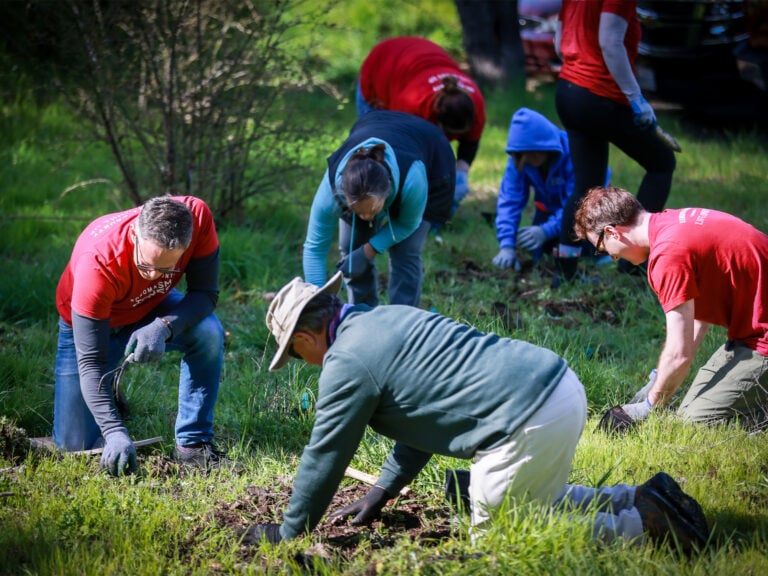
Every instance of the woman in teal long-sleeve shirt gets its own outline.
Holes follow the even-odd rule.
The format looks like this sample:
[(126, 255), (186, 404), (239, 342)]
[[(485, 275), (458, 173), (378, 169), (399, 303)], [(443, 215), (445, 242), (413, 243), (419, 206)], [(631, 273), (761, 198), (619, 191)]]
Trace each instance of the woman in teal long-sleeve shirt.
[(422, 284), (421, 251), (430, 227), (445, 224), (450, 215), (455, 177), (455, 163), (452, 148), (440, 129), (425, 120), (401, 112), (373, 111), (357, 120), (345, 142), (328, 159), (328, 167), (313, 200), (303, 254), (304, 276), (309, 283), (322, 286), (327, 278), (326, 259), (338, 226), (341, 257), (336, 268), (344, 273), (350, 302), (378, 305), (378, 293), (375, 255), (389, 251), (389, 303), (418, 306)]

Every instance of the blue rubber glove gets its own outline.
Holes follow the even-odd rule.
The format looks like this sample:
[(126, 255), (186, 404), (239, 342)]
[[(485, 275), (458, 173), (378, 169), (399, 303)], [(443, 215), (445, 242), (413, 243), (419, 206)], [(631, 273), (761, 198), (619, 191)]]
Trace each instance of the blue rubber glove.
[(652, 405), (647, 399), (637, 403), (626, 404), (622, 406), (622, 409), (631, 417), (636, 421), (640, 421), (646, 419), (650, 414), (652, 409)]
[(165, 351), (166, 341), (170, 339), (172, 335), (171, 330), (162, 319), (156, 318), (153, 322), (143, 327), (138, 329), (131, 335), (126, 348), (126, 354), (132, 352), (134, 361), (139, 363), (157, 361), (161, 358)]
[(463, 170), (456, 170), (456, 176), (453, 207), (454, 211), (456, 210), (463, 199), (467, 196), (470, 191), (468, 181), (468, 172)]
[(105, 469), (113, 476), (118, 476), (136, 471), (137, 465), (137, 455), (135, 447), (127, 433), (122, 429), (116, 429), (105, 435), (105, 444), (101, 458), (101, 466)]
[(655, 129), (657, 122), (653, 109), (643, 96), (640, 97), (630, 102), (634, 117), (634, 123), (643, 130), (650, 129)]
[(381, 510), (391, 497), (387, 491), (378, 486), (373, 486), (366, 495), (349, 505), (329, 515), (329, 519), (348, 516), (355, 515), (351, 523), (354, 525), (368, 524), (380, 516)]
[(650, 391), (652, 387), (655, 382), (657, 374), (657, 370), (654, 368), (649, 375), (648, 381), (633, 397), (630, 403), (637, 403), (642, 402), (646, 400)]
[(350, 278), (354, 278), (360, 276), (368, 271), (373, 264), (373, 260), (367, 257), (364, 250), (364, 246), (361, 246), (356, 249), (342, 258), (336, 265), (337, 270), (341, 271), (344, 275)]
[(544, 243), (547, 239), (546, 234), (540, 226), (526, 226), (528, 227), (523, 227), (519, 230), (517, 240), (517, 246), (525, 250), (534, 251), (538, 250)]
[(265, 541), (271, 544), (277, 544), (282, 541), (282, 537), (280, 533), (281, 524), (271, 523), (264, 524), (257, 524), (249, 527), (247, 531), (249, 542), (254, 544)]
[(500, 249), (499, 253), (492, 260), (493, 264), (502, 269), (506, 269), (512, 267), (517, 271), (521, 271), (521, 264), (517, 258), (515, 250), (512, 248), (506, 247)]

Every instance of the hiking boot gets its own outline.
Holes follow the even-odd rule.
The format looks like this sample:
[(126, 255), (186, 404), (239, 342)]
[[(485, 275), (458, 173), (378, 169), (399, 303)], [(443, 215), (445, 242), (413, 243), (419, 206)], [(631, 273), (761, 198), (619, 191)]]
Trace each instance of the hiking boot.
[(644, 529), (652, 540), (660, 542), (666, 541), (673, 546), (677, 545), (686, 555), (690, 555), (693, 551), (702, 549), (707, 543), (709, 536), (709, 530), (706, 519), (700, 506), (696, 500), (682, 491), (679, 485), (667, 474), (661, 471), (636, 489), (635, 506), (639, 511)]
[(239, 462), (229, 459), (224, 451), (219, 450), (213, 443), (205, 442), (184, 446), (176, 444), (173, 454), (173, 458), (181, 465), (186, 467), (197, 468), (204, 470), (223, 469), (229, 470), (235, 472), (241, 472), (244, 468)]

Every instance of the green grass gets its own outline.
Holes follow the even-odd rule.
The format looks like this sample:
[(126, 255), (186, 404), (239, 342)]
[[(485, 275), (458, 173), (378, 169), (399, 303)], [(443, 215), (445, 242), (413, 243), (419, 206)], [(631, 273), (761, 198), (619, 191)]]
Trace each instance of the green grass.
[[(423, 305), (479, 327), (548, 347), (565, 357), (585, 384), (591, 415), (576, 454), (570, 479), (577, 483), (640, 483), (660, 469), (672, 473), (701, 504), (714, 527), (712, 542), (702, 554), (689, 561), (654, 547), (601, 546), (592, 541), (586, 525), (538, 510), (524, 516), (519, 509), (503, 510), (485, 541), (471, 545), (465, 523), (458, 520), (453, 537), (428, 547), (395, 532), (393, 547), (379, 547), (382, 534), (364, 528), (356, 554), (344, 562), (334, 559), (317, 567), (317, 573), (378, 574), (765, 574), (768, 570), (768, 448), (764, 433), (752, 435), (735, 425), (707, 428), (682, 424), (666, 413), (655, 417), (626, 438), (610, 438), (594, 431), (600, 409), (624, 399), (643, 383), (664, 342), (664, 315), (643, 280), (619, 275), (613, 267), (583, 268), (600, 283), (550, 292), (546, 273), (535, 271), (522, 277), (494, 269), (490, 262), (497, 249), (494, 233), (481, 214), (495, 211), (495, 195), (507, 159), (503, 152), (509, 119), (517, 106), (533, 106), (557, 122), (551, 85), (532, 93), (488, 92), (489, 123), (470, 180), (473, 191), (452, 224), (426, 243)], [(223, 292), (217, 311), (230, 335), (215, 423), (218, 440), (247, 467), (244, 475), (191, 475), (157, 469), (172, 450), (178, 356), (170, 355), (156, 367), (133, 366), (124, 376), (132, 411), (128, 424), (133, 437), (164, 436), (161, 447), (142, 450), (140, 474), (116, 480), (98, 472), (98, 459), (33, 453), (22, 461), (0, 460), (0, 515), (0, 574), (142, 574), (283, 573), (298, 570), (294, 555), (318, 543), (311, 535), (274, 548), (264, 547), (243, 560), (236, 533), (220, 523), (214, 511), (245, 498), (251, 486), (289, 485), (312, 427), (312, 413), (299, 410), (303, 394), (315, 395), (318, 369), (293, 362), (278, 374), (265, 370), (275, 348), (264, 324), (265, 295), (301, 273), (301, 248), (310, 202), (324, 169), (324, 158), (343, 137), (355, 111), (321, 94), (307, 96), (307, 113), (327, 119), (328, 132), (307, 145), (304, 169), (280, 191), (264, 195), (245, 209), (236, 222), (220, 223)], [(77, 123), (66, 110), (55, 105), (39, 108), (22, 100), (4, 105), (0, 119), (0, 331), (0, 412), (35, 437), (50, 434), (53, 402), (53, 367), (56, 343), (55, 286), (76, 236), (89, 218), (130, 205), (118, 192), (117, 175), (106, 149), (84, 141)], [(768, 231), (768, 160), (764, 137), (744, 131), (703, 138), (688, 130), (687, 124), (672, 114), (661, 114), (662, 123), (682, 144), (669, 207), (700, 205), (729, 211)], [(466, 462), (436, 457), (412, 484), (413, 490), (441, 503), (443, 468), (468, 466)], [(374, 434), (367, 434), (352, 464), (375, 475), (391, 444)], [(638, 166), (614, 149), (610, 161), (616, 183), (635, 191), (642, 173)], [(724, 340), (723, 329), (708, 334), (694, 369)], [(496, 302), (506, 305), (513, 321), (507, 325), (494, 310)], [(351, 98), (351, 85), (339, 89)]]

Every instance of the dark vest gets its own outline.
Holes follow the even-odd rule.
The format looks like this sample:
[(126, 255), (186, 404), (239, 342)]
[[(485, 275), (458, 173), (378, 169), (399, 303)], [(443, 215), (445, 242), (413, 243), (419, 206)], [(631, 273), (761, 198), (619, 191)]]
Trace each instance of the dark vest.
[(349, 152), (357, 148), (361, 143), (370, 138), (377, 138), (389, 144), (394, 151), (400, 174), (397, 190), (397, 195), (388, 208), (391, 219), (397, 218), (400, 210), (401, 192), (408, 172), (414, 161), (421, 160), (425, 166), (428, 183), (428, 194), (423, 219), (436, 224), (444, 224), (450, 216), (455, 185), (455, 159), (451, 145), (441, 130), (435, 125), (416, 116), (400, 112), (375, 110), (361, 117), (354, 125), (344, 143), (328, 159), (328, 175), (332, 192), (336, 195), (335, 178), (341, 159)]

